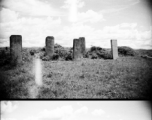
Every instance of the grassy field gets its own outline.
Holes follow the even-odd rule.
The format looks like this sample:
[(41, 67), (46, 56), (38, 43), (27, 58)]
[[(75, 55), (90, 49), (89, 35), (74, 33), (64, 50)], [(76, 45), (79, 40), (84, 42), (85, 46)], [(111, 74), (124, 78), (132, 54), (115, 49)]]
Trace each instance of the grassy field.
[[(29, 54), (30, 49), (23, 50), (23, 63), (18, 66), (13, 66), (8, 64), (4, 64), (3, 59), (0, 60), (1, 67), (0, 68), (0, 97), (8, 99), (17, 99), (15, 98), (23, 99), (27, 99), (25, 98), (32, 99), (71, 99), (103, 99), (149, 99), (152, 85), (152, 59), (145, 59), (138, 56), (132, 56), (120, 57), (116, 60), (108, 59), (107, 60), (101, 59), (92, 59), (86, 58), (76, 61), (64, 61), (60, 60), (56, 61), (42, 61), (42, 74), (43, 86), (37, 86), (35, 82), (35, 78), (33, 69), (35, 57)], [(152, 52), (150, 51), (148, 55)]]

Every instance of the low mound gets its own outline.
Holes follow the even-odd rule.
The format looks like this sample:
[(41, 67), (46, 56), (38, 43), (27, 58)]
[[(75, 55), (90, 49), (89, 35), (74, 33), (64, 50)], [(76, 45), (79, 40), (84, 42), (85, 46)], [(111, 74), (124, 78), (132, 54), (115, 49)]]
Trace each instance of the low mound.
[(131, 48), (126, 46), (121, 46), (117, 48), (119, 49), (118, 50), (119, 56), (136, 56), (137, 54), (134, 49)]
[[(45, 54), (41, 56), (41, 59), (45, 61), (54, 60), (64, 60), (69, 61), (67, 60), (72, 60), (72, 51), (73, 53), (72, 49), (67, 49), (58, 44), (55, 44), (54, 47), (54, 56), (53, 54), (52, 58), (50, 58)], [(44, 51), (46, 50), (44, 49), (43, 49)]]
[(87, 51), (85, 56), (86, 58), (97, 59), (111, 59), (112, 57), (110, 50), (105, 49), (100, 47), (92, 46), (88, 52)]

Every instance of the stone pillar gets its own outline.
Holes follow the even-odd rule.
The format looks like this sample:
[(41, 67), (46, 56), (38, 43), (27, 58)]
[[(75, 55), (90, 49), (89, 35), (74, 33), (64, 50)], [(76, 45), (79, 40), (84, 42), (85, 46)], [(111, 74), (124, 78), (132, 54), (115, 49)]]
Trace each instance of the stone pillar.
[(16, 64), (18, 64), (22, 62), (22, 36), (20, 35), (11, 35), (10, 38), (10, 51), (11, 59), (11, 63)]
[(81, 37), (79, 38), (81, 42), (81, 52), (83, 56), (84, 57), (86, 50), (85, 41), (85, 37)]
[(112, 57), (113, 59), (117, 59), (118, 57), (118, 51), (117, 44), (117, 40), (111, 40), (111, 49)]
[(46, 37), (46, 54), (50, 57), (52, 57), (54, 53), (54, 37), (53, 36), (50, 36)]
[(78, 60), (76, 59), (82, 58), (82, 52), (81, 45), (82, 47), (81, 40), (79, 39), (74, 39), (73, 42), (73, 60)]

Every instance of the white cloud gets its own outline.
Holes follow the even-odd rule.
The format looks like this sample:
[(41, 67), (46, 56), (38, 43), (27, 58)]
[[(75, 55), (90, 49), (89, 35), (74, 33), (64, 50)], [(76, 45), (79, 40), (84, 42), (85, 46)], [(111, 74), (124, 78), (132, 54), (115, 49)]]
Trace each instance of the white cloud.
[(85, 114), (88, 112), (88, 108), (85, 106), (75, 111), (75, 114), (81, 114), (84, 113), (82, 114), (86, 113)]
[(84, 2), (83, 2), (80, 0), (65, 0), (64, 3), (64, 5), (60, 8), (64, 8), (69, 9), (69, 21), (72, 22), (76, 22), (78, 18), (78, 8), (80, 8), (84, 6)]
[(97, 12), (93, 11), (94, 10), (89, 10), (86, 12), (78, 13), (79, 18), (78, 16), (77, 22), (72, 23), (72, 25), (67, 26), (63, 26), (63, 24), (60, 17), (49, 17), (51, 16), (43, 17), (18, 17), (20, 16), (19, 12), (16, 12), (12, 10), (6, 8), (2, 8), (1, 12), (0, 35), (0, 46), (9, 46), (9, 39), (10, 35), (17, 34), (22, 35), (23, 42), (23, 46), (25, 47), (32, 46), (43, 47), (45, 44), (45, 38), (48, 36), (54, 36), (57, 43), (67, 47), (72, 47), (74, 38), (85, 37), (86, 39), (86, 46), (89, 47), (92, 45), (110, 48), (110, 39), (117, 39), (118, 41), (118, 45), (121, 46), (129, 46), (133, 48), (148, 48), (146, 49), (152, 48), (151, 31), (151, 29), (146, 31), (139, 31), (137, 23), (124, 23), (113, 26), (107, 26), (101, 29), (96, 29), (89, 24), (89, 23), (93, 23), (98, 22), (104, 20), (103, 16)]
[(105, 114), (105, 111), (101, 109), (97, 109), (93, 111), (92, 114), (92, 115), (97, 116), (99, 116)]
[(73, 5), (74, 5), (79, 8), (83, 7), (85, 5), (84, 1), (80, 0), (65, 0), (64, 2), (64, 6), (63, 4), (62, 8), (68, 8), (68, 9)]
[(39, 16), (59, 16), (64, 14), (62, 13), (61, 15), (61, 12), (51, 6), (51, 5), (41, 1), (37, 0), (4, 0), (2, 3), (2, 5), (14, 11), (19, 12), (24, 15)]
[(69, 21), (72, 22), (82, 22), (80, 23), (89, 22), (94, 23), (96, 22), (106, 20), (104, 19), (102, 14), (94, 11), (92, 10), (88, 10), (85, 12), (79, 12), (78, 8), (79, 8), (83, 7), (85, 3), (80, 0), (67, 0), (64, 2), (64, 6), (62, 6), (62, 8), (66, 8), (69, 9)]
[(16, 12), (9, 9), (3, 8), (2, 7), (1, 14), (1, 19), (0, 17), (1, 22), (11, 22), (16, 21), (18, 17), (18, 13), (16, 13)]
[(131, 24), (127, 23), (122, 23), (121, 25), (120, 23), (120, 28), (130, 28), (134, 29), (137, 25), (137, 23), (129, 23)]
[(25, 120), (39, 120), (39, 117), (35, 116), (31, 116), (24, 119)]
[[(81, 24), (72, 24), (72, 26), (65, 26), (62, 31), (59, 32), (56, 36), (58, 40), (58, 43), (63, 45), (64, 46), (69, 47), (67, 46), (71, 46), (71, 48), (73, 44), (73, 40), (74, 38), (85, 37), (92, 33), (94, 30), (95, 29), (87, 25)], [(86, 45), (88, 43), (88, 39), (87, 41)]]
[[(52, 35), (57, 31), (57, 27), (59, 28), (60, 23), (61, 25), (61, 21), (60, 17), (52, 17), (54, 13), (58, 12), (57, 10), (51, 7), (51, 5), (41, 1), (37, 0), (12, 0), (4, 0), (6, 1), (2, 1), (2, 6), (4, 6), (7, 8), (2, 8), (0, 12), (1, 12), (1, 14), (0, 21), (1, 19), (0, 26), (0, 41), (1, 45), (0, 46), (8, 46), (9, 44), (9, 37), (14, 34), (17, 34), (22, 35), (23, 42), (23, 46), (27, 47), (28, 46), (44, 46), (45, 44), (45, 38), (50, 35)], [(40, 17), (34, 17), (36, 16), (42, 16)]]
[(62, 106), (64, 107), (57, 108), (53, 110), (49, 111), (50, 110), (45, 110), (41, 113), (40, 117), (41, 115), (41, 118), (62, 118), (68, 116), (69, 116), (73, 113), (73, 109), (72, 106)]
[(18, 106), (14, 103), (10, 101), (2, 101), (1, 104), (1, 112), (4, 113), (9, 113), (14, 111), (17, 107)]
[(110, 40), (113, 39), (117, 39), (118, 41), (118, 46), (129, 46), (133, 48), (143, 48), (147, 49), (152, 48), (152, 46), (150, 46), (152, 41), (151, 38), (151, 29), (147, 31), (141, 31), (137, 29), (137, 23), (124, 23), (113, 26), (107, 26), (102, 29), (99, 30), (87, 25), (77, 23), (70, 26), (63, 27), (65, 28), (57, 34), (56, 35), (57, 38), (59, 43), (60, 44), (64, 46), (71, 46), (72, 48), (73, 40), (74, 38), (85, 37), (86, 41), (86, 46), (89, 47), (92, 45), (99, 46), (103, 47), (110, 48)]
[[(151, 41), (151, 30), (147, 31), (141, 31), (136, 28), (137, 24), (135, 23), (130, 23), (132, 24), (126, 23), (122, 23), (124, 24), (120, 24), (115, 26), (110, 26), (104, 27), (104, 29), (99, 32), (105, 35), (103, 36), (98, 36), (103, 38), (106, 39), (117, 39), (119, 41), (118, 45), (123, 46), (129, 46), (135, 48), (147, 48), (148, 45), (148, 44), (150, 45)], [(149, 48), (151, 47), (149, 45), (148, 49)]]
[[(0, 34), (1, 42), (4, 42), (8, 44), (10, 35), (17, 34), (22, 35), (23, 41), (23, 46), (27, 46), (28, 44), (34, 46), (40, 46), (44, 45), (44, 41), (47, 36), (49, 35), (53, 35), (54, 32), (56, 32), (57, 26), (58, 28), (61, 23), (61, 19), (58, 17), (59, 18), (47, 17), (42, 17), (38, 18), (32, 17), (24, 17), (18, 18), (18, 14), (16, 12), (6, 9), (2, 9), (1, 13), (2, 13), (3, 22), (0, 23), (0, 29), (1, 33)], [(10, 16), (11, 16), (13, 12), (14, 15), (11, 20), (9, 17)], [(6, 45), (5, 43), (4, 45)], [(5, 22), (6, 21), (8, 22)]]
[(85, 115), (83, 114), (88, 112), (88, 108), (84, 106), (78, 109), (74, 110), (72, 106), (68, 105), (66, 106), (58, 107), (58, 108), (51, 110), (44, 110), (41, 112), (36, 116), (32, 116), (24, 119), (25, 120), (77, 120), (78, 118), (82, 118), (79, 116)]
[(100, 13), (98, 13), (92, 10), (89, 10), (85, 12), (78, 13), (78, 22), (83, 22), (81, 23), (88, 22), (93, 23), (101, 21), (102, 21), (106, 20), (104, 19), (102, 14)]
[[(142, 1), (138, 0), (122, 0), (124, 1), (120, 0), (114, 0), (116, 1), (111, 2), (113, 1), (109, 2), (109, 5), (106, 6), (110, 6), (108, 9), (108, 7), (105, 9), (101, 10), (101, 13), (112, 13), (121, 11), (127, 9), (132, 6), (137, 4)], [(110, 5), (111, 4), (113, 5)]]
[(10, 118), (3, 118), (0, 120), (16, 120), (18, 119)]
[(88, 10), (85, 12), (79, 12), (78, 9), (81, 5), (82, 8), (83, 5), (84, 4), (77, 0), (68, 0), (65, 2), (69, 3), (65, 5), (67, 6), (62, 6), (69, 9), (69, 21), (74, 23), (77, 22), (82, 22), (80, 23), (89, 22), (94, 23), (96, 22), (105, 20), (103, 17), (102, 13), (99, 13), (92, 10)]
[(82, 103), (81, 102), (77, 102), (75, 103), (79, 106), (82, 106)]

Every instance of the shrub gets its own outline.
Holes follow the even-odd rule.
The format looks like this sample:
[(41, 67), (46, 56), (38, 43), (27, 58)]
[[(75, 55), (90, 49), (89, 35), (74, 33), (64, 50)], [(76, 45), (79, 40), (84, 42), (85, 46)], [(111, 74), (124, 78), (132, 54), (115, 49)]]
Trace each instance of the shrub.
[(132, 48), (125, 46), (120, 46), (122, 47), (118, 47), (118, 52), (120, 56), (135, 56), (136, 54), (136, 53)]
[(91, 59), (98, 59), (98, 55), (94, 52), (92, 52), (91, 57)]
[(6, 50), (7, 49), (4, 49), (0, 50), (0, 59), (5, 59), (9, 56), (10, 56), (9, 50), (8, 49)]
[(59, 55), (55, 53), (52, 57), (52, 60), (58, 60), (59, 59)]
[(8, 49), (8, 47), (5, 47), (6, 52)]
[(5, 48), (3, 50), (3, 47), (0, 51), (0, 66), (3, 65), (9, 64), (10, 62), (11, 57), (10, 54), (9, 50)]
[(34, 51), (30, 51), (30, 53), (33, 57), (34, 54)]
[(56, 43), (54, 46), (54, 49), (63, 49), (65, 48), (60, 45)]
[(62, 49), (57, 49), (55, 50), (55, 54), (57, 54), (60, 58), (64, 58), (66, 55), (68, 51), (67, 52), (64, 48)]
[(100, 55), (101, 58), (108, 59), (112, 59), (112, 56), (111, 51), (104, 50), (106, 51), (103, 51)]
[(100, 58), (107, 59), (111, 59), (112, 57), (111, 52), (103, 48), (94, 46), (90, 48), (90, 49), (85, 55), (86, 58), (97, 59), (102, 59)]
[(41, 49), (41, 51), (45, 51), (45, 47)]
[(22, 51), (22, 59), (24, 62), (28, 62), (32, 61), (32, 56), (30, 55), (35, 53), (35, 51), (33, 50), (29, 50), (29, 48), (23, 48)]
[(73, 59), (72, 55), (73, 56), (72, 54), (73, 53), (69, 51), (65, 57), (65, 60), (68, 61)]
[(53, 59), (48, 56), (42, 56), (40, 58), (44, 61), (48, 61)]
[(55, 49), (54, 60), (60, 59), (61, 60), (72, 60), (72, 49), (67, 49), (58, 44), (55, 44), (54, 49)]
[[(31, 49), (30, 51), (30, 55), (32, 55), (32, 56), (37, 53), (39, 52), (39, 50), (34, 48), (35, 49)], [(26, 49), (26, 48), (25, 47), (25, 49)]]
[(99, 51), (104, 49), (103, 48), (94, 46), (93, 45), (90, 49), (91, 52), (95, 51)]
[(54, 60), (64, 60), (69, 61), (67, 60), (72, 60), (72, 50), (71, 49), (67, 49), (58, 44), (55, 44), (54, 47), (54, 53), (52, 57), (51, 58), (46, 55), (47, 54), (43, 54), (40, 58), (45, 61)]

